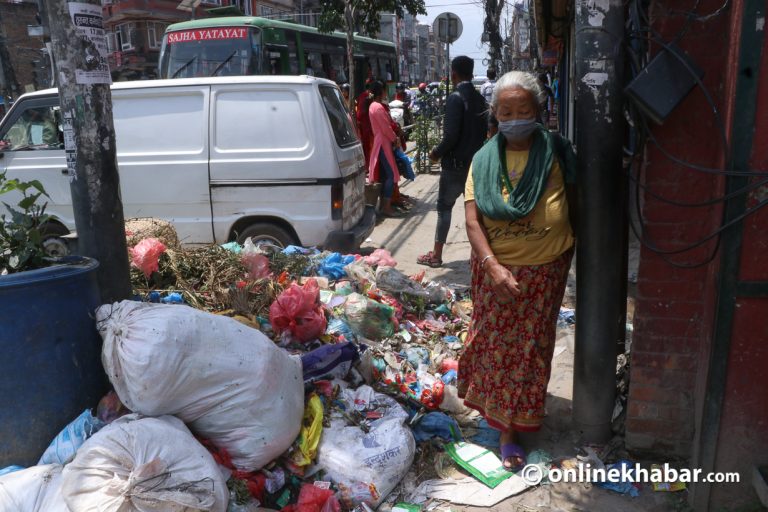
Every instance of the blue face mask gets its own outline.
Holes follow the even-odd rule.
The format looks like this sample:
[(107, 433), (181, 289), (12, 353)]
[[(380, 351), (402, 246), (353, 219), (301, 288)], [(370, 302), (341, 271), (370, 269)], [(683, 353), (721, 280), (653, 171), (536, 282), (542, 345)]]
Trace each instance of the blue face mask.
[(530, 119), (513, 120), (505, 121), (500, 121), (498, 127), (499, 131), (503, 134), (508, 141), (513, 142), (521, 141), (526, 139), (534, 132), (537, 127), (537, 123), (535, 118)]

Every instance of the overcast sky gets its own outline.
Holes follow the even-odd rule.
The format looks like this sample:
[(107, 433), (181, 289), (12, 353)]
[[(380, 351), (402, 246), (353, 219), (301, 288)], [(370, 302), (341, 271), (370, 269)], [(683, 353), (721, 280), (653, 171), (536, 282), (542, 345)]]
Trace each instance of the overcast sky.
[(486, 67), (482, 61), (487, 58), (487, 46), (480, 41), (483, 30), (484, 12), (481, 1), (461, 0), (425, 0), (428, 16), (418, 16), (419, 23), (426, 23), (431, 25), (436, 17), (443, 12), (450, 12), (457, 15), (461, 19), (463, 26), (462, 36), (451, 46), (450, 51), (451, 58), (460, 55), (466, 55), (476, 60), (474, 74), (477, 76), (484, 75)]

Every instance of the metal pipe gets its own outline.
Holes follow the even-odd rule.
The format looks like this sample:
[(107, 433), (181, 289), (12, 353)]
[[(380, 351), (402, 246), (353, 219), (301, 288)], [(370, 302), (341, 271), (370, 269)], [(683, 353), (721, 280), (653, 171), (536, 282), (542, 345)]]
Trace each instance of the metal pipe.
[(577, 252), (577, 317), (574, 371), (573, 421), (585, 442), (604, 442), (611, 437), (611, 419), (615, 400), (616, 344), (621, 336), (617, 329), (623, 308), (617, 298), (626, 275), (622, 275), (623, 232), (625, 206), (621, 189), (622, 155), (624, 124), (622, 113), (622, 84), (623, 60), (621, 40), (624, 23), (623, 0), (607, 0), (607, 8), (597, 8), (588, 0), (576, 0), (575, 24), (576, 145), (578, 156), (578, 182), (579, 218)]

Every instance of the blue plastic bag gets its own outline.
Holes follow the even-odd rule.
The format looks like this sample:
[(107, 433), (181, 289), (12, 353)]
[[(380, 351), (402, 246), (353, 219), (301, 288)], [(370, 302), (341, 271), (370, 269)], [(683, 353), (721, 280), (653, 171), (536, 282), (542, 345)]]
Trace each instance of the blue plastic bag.
[(459, 427), (456, 420), (441, 412), (431, 412), (422, 417), (416, 424), (412, 426), (412, 431), (416, 442), (421, 442), (436, 438), (446, 441), (458, 441), (463, 439), (454, 439), (454, 435), (461, 436)]
[(480, 421), (478, 428), (478, 432), (470, 438), (471, 442), (489, 449), (496, 449), (500, 448), (500, 431), (494, 429), (489, 426), (488, 421), (484, 419)]
[(0, 469), (0, 476), (18, 471), (26, 469), (24, 467), (16, 465), (13, 465)]
[(66, 464), (72, 460), (80, 446), (90, 437), (105, 425), (102, 421), (92, 415), (90, 410), (86, 409), (85, 411), (69, 424), (55, 437), (42, 456), (37, 465), (54, 464)]
[(177, 292), (173, 292), (162, 298), (161, 301), (164, 304), (184, 304), (184, 300), (181, 294)]
[(347, 323), (342, 320), (334, 317), (329, 322), (326, 330), (326, 334), (331, 335), (337, 335), (345, 341), (355, 342), (358, 339)]
[[(639, 496), (639, 492), (632, 482), (626, 481), (620, 482), (593, 482), (598, 486), (623, 494), (628, 494), (632, 497), (636, 497)], [(606, 465), (606, 472), (614, 468), (621, 472), (623, 467), (627, 467), (629, 476), (633, 476), (635, 464), (629, 460), (623, 459), (613, 464)]]
[(337, 280), (346, 277), (346, 272), (344, 267), (355, 261), (355, 255), (349, 255), (343, 256), (339, 253), (332, 253), (319, 264), (318, 271), (319, 276), (328, 278), (333, 280)]
[(305, 383), (320, 379), (324, 377), (343, 378), (347, 375), (352, 366), (359, 358), (359, 354), (357, 349), (354, 344), (350, 342), (331, 345), (325, 345), (301, 356), (303, 368), (303, 374)]

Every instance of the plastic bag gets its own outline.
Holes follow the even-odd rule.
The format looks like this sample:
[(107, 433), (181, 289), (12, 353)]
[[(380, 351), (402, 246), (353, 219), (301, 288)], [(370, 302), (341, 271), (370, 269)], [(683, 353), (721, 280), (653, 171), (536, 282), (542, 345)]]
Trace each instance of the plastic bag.
[(362, 259), (349, 264), (345, 268), (347, 275), (361, 286), (364, 286), (375, 283), (375, 275), (372, 268)]
[[(343, 421), (335, 420), (324, 430), (318, 452), (317, 465), (326, 472), (327, 477), (338, 484), (343, 494), (354, 502), (348, 505), (356, 506), (363, 502), (376, 508), (407, 474), (413, 462), (415, 451), (415, 440), (410, 430), (404, 423), (408, 414), (391, 398), (374, 392), (366, 385), (356, 391), (344, 390), (344, 401), (359, 410), (383, 412), (383, 417), (371, 422), (370, 431), (366, 433), (357, 426), (347, 426)], [(363, 492), (353, 492), (355, 488)]]
[(39, 461), (37, 465), (56, 464), (65, 465), (74, 458), (77, 451), (87, 439), (99, 430), (105, 425), (102, 421), (92, 415), (90, 411), (87, 409), (63, 429), (54, 439), (45, 451)]
[(298, 502), (294, 505), (290, 505), (283, 508), (281, 512), (340, 512), (340, 505), (335, 496), (333, 491), (329, 489), (324, 489), (308, 483), (305, 483), (301, 488), (298, 499)]
[(389, 251), (385, 249), (375, 249), (373, 253), (368, 256), (364, 257), (364, 261), (369, 265), (374, 266), (381, 266), (396, 267), (398, 262), (394, 259)]
[(389, 306), (367, 298), (360, 294), (355, 293), (349, 296), (345, 304), (344, 317), (346, 321), (354, 332), (358, 335), (374, 341), (378, 341), (393, 336), (395, 329), (395, 309)]
[(287, 331), (291, 333), (298, 341), (304, 342), (312, 340), (322, 335), (325, 331), (327, 323), (319, 297), (319, 287), (315, 279), (310, 279), (301, 287), (295, 283), (280, 294), (270, 307), (270, 323), (278, 334)]
[(356, 346), (350, 342), (331, 345), (324, 345), (316, 349), (301, 356), (305, 384), (327, 376), (344, 379), (352, 366), (359, 358), (359, 354)]
[(259, 250), (253, 243), (249, 237), (245, 242), (241, 254), (241, 261), (248, 270), (246, 278), (250, 280), (256, 280), (269, 278), (271, 276), (269, 259), (263, 254)]
[(226, 512), (229, 493), (219, 467), (205, 448), (197, 442), (181, 421), (174, 417), (144, 418), (134, 414), (122, 417), (103, 429), (87, 441), (78, 452), (73, 462), (63, 468), (61, 490), (64, 501), (73, 512), (97, 510), (103, 512), (139, 511), (143, 512), (192, 511), (205, 510), (215, 512)]
[(17, 471), (0, 476), (0, 512), (71, 512), (62, 498), (61, 490), (62, 484), (61, 472), (63, 468), (59, 465), (38, 465), (30, 468)]
[[(339, 318), (333, 317), (329, 320), (326, 332), (327, 335), (336, 336), (341, 341), (349, 341), (353, 342), (356, 341), (356, 337), (354, 333), (346, 322)], [(340, 304), (346, 303), (346, 297), (341, 297), (345, 300)]]
[(183, 420), (198, 435), (227, 450), (237, 468), (246, 471), (258, 470), (289, 448), (299, 433), (304, 407), (304, 395), (301, 363), (260, 332), (229, 317), (207, 313), (185, 306), (170, 306), (124, 301), (97, 309), (97, 324), (104, 341), (102, 361), (107, 374), (122, 402), (133, 411), (152, 416), (172, 414)]
[(347, 275), (345, 269), (346, 266), (355, 261), (355, 255), (349, 255), (343, 256), (339, 253), (332, 253), (319, 264), (318, 273), (319, 276), (335, 280), (343, 278)]
[(376, 284), (379, 289), (392, 293), (405, 293), (410, 295), (426, 297), (427, 293), (422, 286), (401, 272), (391, 267), (379, 266), (376, 272)]
[(129, 250), (131, 258), (131, 265), (141, 270), (144, 274), (145, 278), (149, 278), (151, 274), (159, 269), (159, 256), (166, 251), (165, 245), (156, 238), (148, 238), (141, 241)]
[(316, 457), (318, 447), (323, 427), (323, 417), (324, 411), (323, 404), (319, 397), (313, 393), (308, 400), (304, 415), (303, 425), (301, 429), (299, 440), (299, 449), (294, 452), (291, 458), (292, 462), (297, 466), (302, 467), (311, 464)]

